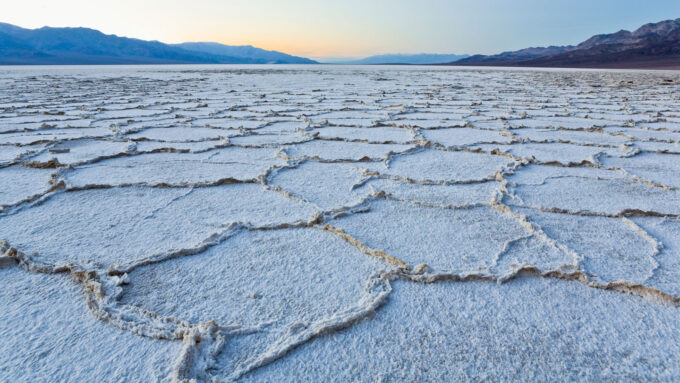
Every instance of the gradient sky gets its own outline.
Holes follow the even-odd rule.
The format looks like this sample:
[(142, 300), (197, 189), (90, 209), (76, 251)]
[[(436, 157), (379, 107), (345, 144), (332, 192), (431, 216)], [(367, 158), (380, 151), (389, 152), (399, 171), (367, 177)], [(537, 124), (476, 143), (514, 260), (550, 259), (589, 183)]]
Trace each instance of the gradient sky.
[(532, 46), (576, 44), (594, 34), (614, 32), (620, 29), (634, 29), (645, 23), (680, 17), (680, 0), (435, 0), (342, 0), (338, 1), (316, 0), (123, 0), (106, 1), (85, 0), (7, 0), (2, 7), (0, 21), (30, 28), (45, 26), (80, 26), (98, 29), (106, 33), (170, 43), (189, 41), (214, 41), (232, 45), (252, 45), (308, 57), (356, 57), (386, 53), (495, 53)]

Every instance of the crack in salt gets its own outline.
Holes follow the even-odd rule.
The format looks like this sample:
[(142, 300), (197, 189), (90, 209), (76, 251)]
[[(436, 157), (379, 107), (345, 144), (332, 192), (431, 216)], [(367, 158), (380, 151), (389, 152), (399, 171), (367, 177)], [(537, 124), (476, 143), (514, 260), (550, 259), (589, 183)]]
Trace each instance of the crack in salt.
[[(637, 87), (639, 98), (599, 75), (588, 79), (593, 88), (578, 93), (575, 83), (584, 79), (575, 74), (556, 77), (551, 89), (525, 90), (510, 82), (490, 90), (478, 84), (457, 85), (443, 81), (418, 83), (411, 87), (386, 74), (375, 77), (373, 72), (355, 72), (371, 81), (368, 89), (310, 89), (308, 83), (289, 91), (275, 92), (280, 85), (248, 87), (250, 75), (265, 76), (280, 72), (272, 70), (179, 71), (184, 74), (207, 76), (179, 78), (171, 83), (137, 77), (138, 84), (123, 77), (83, 79), (63, 75), (46, 76), (21, 92), (10, 92), (0, 108), (0, 155), (5, 148), (22, 148), (18, 155), (0, 158), (0, 171), (14, 165), (40, 169), (56, 169), (45, 191), (29, 190), (14, 203), (0, 206), (0, 220), (41, 205), (57, 195), (79, 191), (135, 187), (146, 188), (185, 188), (189, 189), (146, 215), (146, 219), (197, 190), (232, 184), (255, 184), (316, 211), (309, 219), (255, 227), (239, 221), (216, 226), (215, 231), (198, 242), (99, 270), (85, 268), (74, 263), (52, 264), (36, 254), (28, 255), (0, 241), (0, 268), (21, 266), (26, 272), (68, 274), (82, 289), (91, 314), (107, 324), (141, 336), (182, 342), (182, 348), (171, 371), (173, 381), (210, 381), (216, 379), (217, 359), (229, 337), (268, 331), (268, 323), (246, 326), (213, 322), (192, 323), (119, 302), (119, 297), (131, 271), (182, 257), (198, 256), (242, 231), (277, 230), (292, 228), (326, 231), (344, 240), (365, 255), (382, 261), (388, 269), (371, 276), (357, 302), (330, 316), (310, 322), (296, 321), (262, 353), (250, 355), (224, 377), (233, 381), (287, 355), (291, 350), (320, 336), (348, 327), (375, 314), (390, 297), (392, 280), (399, 279), (415, 283), (485, 281), (501, 284), (516, 278), (551, 278), (571, 280), (593, 288), (631, 294), (656, 302), (679, 306), (680, 298), (646, 284), (664, 269), (657, 259), (665, 245), (627, 217), (678, 219), (680, 215), (630, 208), (611, 213), (524, 204), (507, 178), (530, 167), (592, 168), (620, 173), (628, 181), (671, 191), (677, 190), (672, 179), (653, 180), (622, 167), (603, 167), (604, 159), (616, 153), (625, 160), (655, 152), (672, 162), (680, 151), (673, 151), (672, 144), (678, 144), (680, 117), (674, 111), (678, 99), (653, 87)], [(424, 264), (413, 266), (379, 248), (373, 248), (331, 224), (328, 220), (368, 212), (375, 200), (388, 200), (421, 208), (463, 210), (487, 206), (510, 218), (529, 233), (507, 240), (491, 258), (490, 266), (456, 273), (434, 271)], [(205, 164), (223, 148), (279, 149), (275, 157), (286, 162), (268, 166), (255, 177), (241, 177), (223, 174), (205, 182), (135, 182), (116, 184), (100, 183), (69, 187), (66, 176), (78, 172), (81, 166), (152, 153), (208, 153)], [(617, 218), (652, 246), (649, 269), (641, 283), (618, 281), (605, 282), (582, 267), (586, 257), (547, 235), (541, 226), (514, 209), (513, 200), (530, 210), (582, 217)], [(388, 180), (398, 184), (449, 186), (492, 183), (499, 184), (488, 202), (461, 204), (428, 203), (373, 189), (351, 203), (324, 210), (300, 192), (292, 192), (270, 182), (275, 176), (310, 162), (355, 164), (362, 177), (348, 188), (356, 191), (374, 180)], [(474, 153), (509, 159), (510, 163), (494, 172), (466, 179), (401, 176), (388, 171), (397, 160), (428, 151)], [(509, 252), (522, 242), (533, 238), (571, 259), (571, 263), (547, 270), (536, 264), (514, 264), (506, 275), (496, 270)], [(574, 161), (525, 158), (497, 148), (482, 149), (479, 145), (557, 144), (597, 149), (596, 153)], [(293, 155), (293, 150), (310, 143), (381, 145), (403, 145), (404, 150), (384, 150), (381, 155), (348, 152), (334, 159), (324, 153)], [(130, 142), (130, 146), (116, 153), (96, 153), (62, 164), (58, 145), (88, 142)], [(497, 133), (506, 139), (451, 145), (426, 139), (428, 130), (463, 129)], [(349, 138), (319, 135), (327, 127), (393, 128), (408, 132), (411, 139)], [(79, 97), (63, 98), (62, 93), (48, 84), (84, 87)], [(166, 133), (175, 128), (180, 128), (187, 136), (150, 138), (153, 132)], [(255, 140), (276, 137), (283, 140), (261, 144), (234, 140), (250, 137)], [(539, 129), (554, 136), (542, 139), (524, 133)], [(292, 77), (311, 71), (281, 71)], [(197, 128), (208, 129), (207, 135), (196, 138)], [(561, 97), (546, 94), (560, 89), (567, 93)], [(228, 74), (217, 83), (202, 80)], [(160, 145), (144, 152), (143, 143)], [(0, 86), (27, 81), (17, 78)], [(104, 137), (87, 129), (103, 129)], [(640, 142), (671, 145), (642, 146)], [(383, 169), (371, 167), (370, 163), (382, 164)], [(435, 76), (435, 70), (419, 76)], [(225, 166), (241, 161), (222, 161)], [(666, 138), (648, 136), (657, 132)], [(586, 182), (595, 178), (579, 177)]]

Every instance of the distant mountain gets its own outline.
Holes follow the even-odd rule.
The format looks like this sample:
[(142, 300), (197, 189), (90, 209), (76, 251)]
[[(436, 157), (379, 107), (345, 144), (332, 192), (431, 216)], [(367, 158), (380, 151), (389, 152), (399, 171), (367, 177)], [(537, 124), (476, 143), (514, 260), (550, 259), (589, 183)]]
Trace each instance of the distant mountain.
[(437, 64), (453, 62), (470, 56), (466, 55), (446, 54), (385, 54), (383, 55), (377, 55), (368, 57), (358, 60), (347, 61), (346, 64), (363, 64), (367, 65), (380, 64), (409, 64), (418, 65)]
[[(96, 30), (85, 28), (57, 28), (45, 27), (37, 29), (26, 29), (0, 22), (0, 65), (22, 65), (39, 64), (43, 65), (64, 64), (76, 65), (81, 64), (178, 64), (201, 63), (211, 64), (234, 63), (244, 64), (261, 63), (313, 63), (313, 61), (272, 51), (267, 51), (251, 47), (231, 47), (219, 44), (205, 43), (211, 49), (217, 50), (218, 46), (223, 48), (221, 52), (214, 52), (198, 49), (185, 49), (180, 45), (170, 45), (155, 41), (148, 41), (105, 34)], [(234, 48), (235, 55), (228, 54), (228, 48)], [(191, 47), (197, 47), (192, 43), (187, 43)], [(198, 43), (200, 47), (204, 43)], [(250, 50), (252, 55), (247, 54)]]
[(560, 67), (625, 68), (658, 68), (671, 67), (680, 68), (680, 18), (676, 19), (647, 24), (632, 32), (623, 30), (610, 34), (603, 34), (594, 36), (575, 46), (553, 46), (545, 48), (530, 48), (488, 56), (480, 55), (471, 56), (465, 59), (449, 63), (453, 65), (482, 66)]
[(312, 60), (275, 51), (266, 50), (254, 47), (249, 45), (245, 46), (232, 46), (211, 42), (186, 42), (188, 43), (174, 44), (172, 46), (194, 52), (199, 52), (214, 55), (249, 59), (258, 61), (264, 63), (278, 64), (279, 63), (302, 64), (312, 64), (317, 62)]
[(455, 61), (455, 63), (463, 65), (468, 65), (468, 63), (475, 63), (473, 65), (487, 65), (509, 62), (516, 62), (563, 53), (575, 48), (572, 46), (550, 46), (548, 47), (535, 47), (527, 48), (516, 51), (509, 51), (494, 55), (475, 55), (467, 57), (467, 58)]

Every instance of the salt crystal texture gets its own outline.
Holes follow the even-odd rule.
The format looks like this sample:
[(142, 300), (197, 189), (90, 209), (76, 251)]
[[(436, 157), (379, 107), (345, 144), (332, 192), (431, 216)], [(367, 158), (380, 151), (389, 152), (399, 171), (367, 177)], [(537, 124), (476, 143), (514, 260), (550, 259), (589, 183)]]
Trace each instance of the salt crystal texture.
[(680, 304), (680, 78), (674, 72), (459, 69), (438, 67), (285, 66), (141, 67), (117, 68), (8, 68), (0, 71), (0, 279), (0, 381), (154, 382), (301, 381), (679, 381)]

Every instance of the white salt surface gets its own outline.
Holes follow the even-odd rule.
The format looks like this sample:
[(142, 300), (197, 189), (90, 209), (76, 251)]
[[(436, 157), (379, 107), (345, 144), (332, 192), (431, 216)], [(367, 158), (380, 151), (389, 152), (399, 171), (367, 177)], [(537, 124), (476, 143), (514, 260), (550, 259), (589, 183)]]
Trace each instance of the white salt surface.
[(23, 382), (45, 382), (64, 381), (81, 382), (168, 381), (176, 354), (180, 351), (181, 343), (142, 337), (107, 324), (94, 317), (88, 309), (79, 285), (65, 275), (53, 275), (29, 273), (15, 266), (0, 269), (0, 276), (3, 286), (0, 295), (2, 306), (0, 313), (0, 335), (3, 340), (0, 346), (0, 373), (4, 381)]
[(644, 72), (489, 70), (422, 67), (294, 66), (142, 66), (125, 68), (8, 68), (0, 75), (0, 229), (0, 381), (146, 382), (309, 381), (680, 381), (678, 306), (680, 302), (680, 76), (671, 72)]
[(642, 381), (673, 380), (678, 376), (673, 373), (680, 348), (675, 340), (680, 334), (680, 328), (676, 320), (677, 308), (660, 305), (615, 292), (594, 290), (579, 284), (565, 281), (522, 279), (506, 283), (502, 288), (492, 283), (476, 282), (461, 284), (443, 282), (432, 285), (424, 285), (401, 282), (395, 284), (389, 301), (374, 318), (300, 347), (289, 355), (247, 376), (245, 382), (296, 382), (300, 376), (309, 381), (362, 381), (518, 381), (562, 382), (567, 381)]

